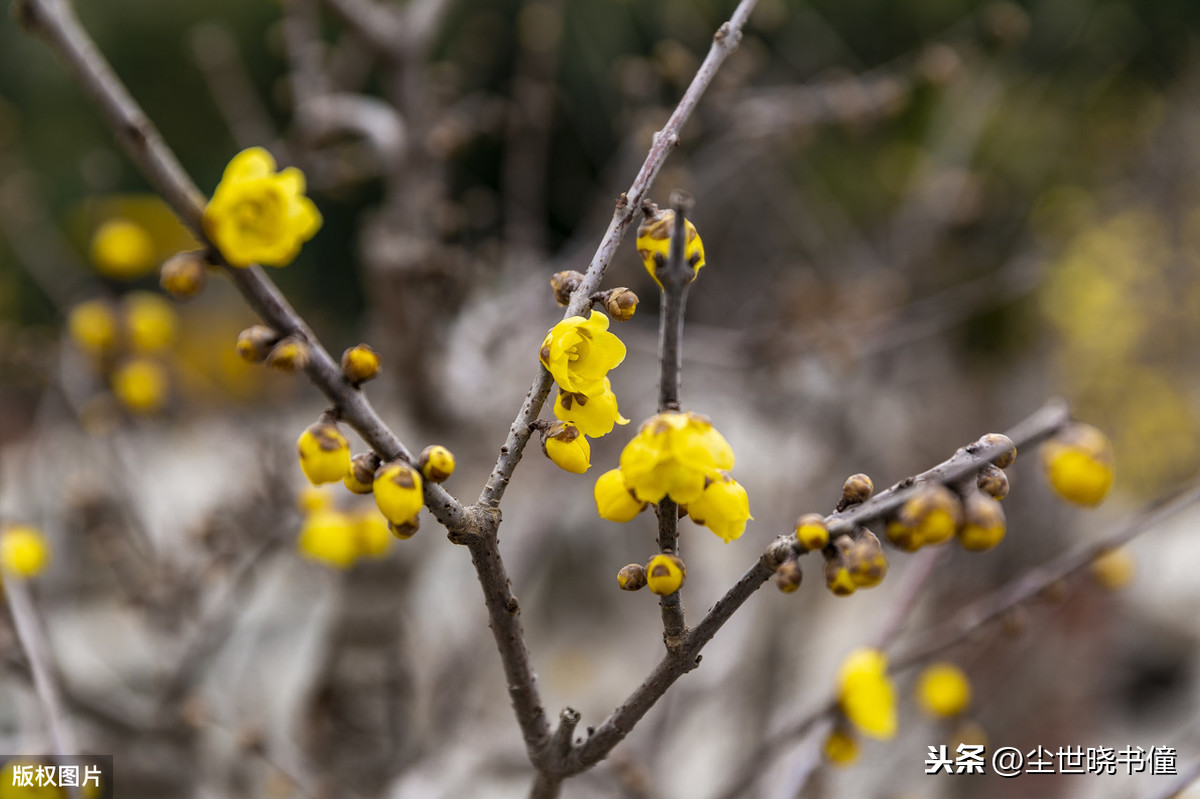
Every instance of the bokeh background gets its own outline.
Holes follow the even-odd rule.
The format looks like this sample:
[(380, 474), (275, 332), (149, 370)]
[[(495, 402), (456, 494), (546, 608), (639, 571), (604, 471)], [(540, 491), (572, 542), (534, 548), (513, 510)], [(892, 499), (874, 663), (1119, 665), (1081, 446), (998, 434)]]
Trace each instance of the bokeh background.
[[(1057, 554), (1094, 541), (1194, 479), (1200, 462), (1196, 357), (1200, 318), (1200, 5), (1189, 0), (849, 1), (760, 0), (743, 38), (686, 128), (651, 194), (688, 190), (709, 261), (689, 297), (683, 404), (708, 415), (734, 447), (756, 521), (732, 545), (684, 522), (685, 603), (694, 621), (800, 513), (831, 510), (846, 474), (867, 471), (881, 487), (931, 466), (983, 433), (1007, 429), (1056, 394), (1114, 440), (1118, 476), (1113, 498), (1097, 511), (1068, 507), (1050, 494), (1032, 452), (1010, 469), (1009, 537), (988, 555), (954, 552), (941, 562), (905, 629), (915, 634)], [(419, 535), (344, 569), (302, 556), (296, 542), (306, 519), (293, 440), (324, 408), (308, 382), (240, 362), (232, 342), (255, 319), (220, 276), (186, 305), (154, 306), (159, 263), (190, 244), (45, 46), (7, 17), (0, 24), (0, 519), (38, 524), (53, 544), (53, 567), (33, 585), (78, 736), (87, 750), (116, 755), (119, 796), (522, 797), (530, 777), (469, 561), (427, 518)], [(450, 491), (473, 501), (536, 370), (535, 349), (559, 316), (547, 280), (558, 269), (586, 269), (613, 207), (734, 4), (725, 0), (413, 0), (410, 43), (383, 61), (345, 19), (345, 2), (112, 2), (78, 4), (84, 23), (200, 186), (210, 192), (233, 153), (255, 144), (304, 169), (326, 224), (277, 280), (332, 352), (365, 340), (384, 356), (384, 373), (368, 392), (411, 450), (442, 442), (459, 458)], [(903, 677), (901, 734), (844, 770), (819, 765), (820, 734), (783, 740), (782, 732), (828, 696), (840, 658), (873, 635), (894, 606), (910, 557), (894, 552), (884, 585), (843, 600), (829, 595), (814, 567), (795, 596), (764, 588), (606, 764), (566, 785), (564, 797), (1154, 796), (1172, 779), (1158, 776), (925, 777), (927, 747), (966, 733), (921, 719)], [(1182, 772), (1198, 751), (1196, 516), (1183, 513), (1134, 542), (1135, 578), (1118, 593), (1080, 575), (947, 651), (976, 684), (970, 718), (992, 746), (1176, 747)], [(505, 499), (501, 537), (548, 708), (573, 705), (593, 726), (639, 682), (662, 652), (653, 597), (616, 590), (616, 570), (653, 553), (653, 520), (617, 525), (596, 518), (589, 478), (562, 473), (532, 446)], [(626, 240), (604, 284), (631, 286), (643, 300), (633, 321), (614, 326), (630, 353), (611, 377), (624, 414), (638, 424), (656, 403), (657, 291)], [(45, 751), (46, 731), (6, 614), (1, 621), (0, 750)], [(126, 335), (100, 358), (67, 322), (78, 303), (100, 300), (124, 326), (136, 307), (152, 306), (149, 342)], [(613, 467), (631, 427), (594, 442), (592, 475)], [(321, 104), (334, 95), (369, 109), (365, 130)], [(739, 768), (768, 744), (775, 756), (739, 784)], [(133, 361), (155, 376), (132, 384), (118, 376)], [(332, 491), (325, 501), (354, 514), (356, 497)]]

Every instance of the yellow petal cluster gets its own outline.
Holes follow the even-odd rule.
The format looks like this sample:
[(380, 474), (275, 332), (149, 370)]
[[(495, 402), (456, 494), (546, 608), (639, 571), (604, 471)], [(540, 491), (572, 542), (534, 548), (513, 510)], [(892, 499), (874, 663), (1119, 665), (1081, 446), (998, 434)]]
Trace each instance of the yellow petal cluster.
[(879, 649), (861, 648), (850, 653), (840, 668), (838, 678), (838, 701), (843, 714), (864, 734), (874, 738), (884, 740), (889, 739), (895, 734), (897, 722), (895, 692), (887, 673), (887, 658)]
[(565, 471), (581, 475), (590, 468), (590, 445), (587, 439), (574, 425), (564, 422), (556, 422), (548, 429), (542, 439), (543, 450), (549, 459)]
[(750, 514), (748, 496), (745, 488), (726, 474), (718, 472), (716, 478), (710, 478), (701, 495), (687, 506), (688, 515), (694, 522), (704, 525), (727, 543), (740, 537), (745, 529), (747, 521), (753, 518)]
[(606, 377), (602, 380), (600, 392), (590, 396), (584, 393), (575, 393), (559, 390), (554, 405), (553, 412), (556, 418), (573, 424), (585, 435), (594, 438), (604, 436), (611, 432), (614, 426), (628, 424), (630, 420), (620, 414), (616, 397), (612, 390), (610, 379)]
[(155, 267), (156, 251), (154, 242), (146, 228), (128, 218), (113, 218), (102, 223), (93, 234), (91, 242), (91, 258), (98, 272), (104, 276), (121, 280), (131, 280), (149, 273)]
[(385, 519), (373, 510), (360, 510), (356, 512), (346, 512), (324, 505), (307, 512), (301, 527), (297, 547), (301, 554), (311, 559), (339, 569), (348, 569), (362, 558), (378, 559), (385, 556), (394, 542)]
[(660, 554), (652, 557), (645, 569), (647, 585), (652, 592), (658, 595), (665, 596), (672, 594), (679, 590), (683, 583), (686, 576), (686, 569), (682, 560), (674, 556), (665, 554)]
[[(639, 226), (636, 245), (645, 267), (650, 275), (661, 288), (661, 282), (657, 274), (658, 269), (665, 267), (669, 258), (671, 237), (675, 222), (675, 210), (667, 209), (658, 211)], [(693, 271), (692, 280), (705, 263), (703, 243), (690, 219), (685, 219), (685, 236), (684, 257), (686, 262)]]
[(345, 477), (350, 467), (350, 456), (349, 443), (333, 423), (318, 422), (306, 428), (297, 441), (297, 447), (301, 467), (309, 481), (315, 485), (340, 481)]
[(539, 351), (539, 359), (553, 377), (560, 390), (592, 396), (603, 393), (604, 389), (603, 381), (608, 372), (623, 361), (626, 353), (625, 344), (614, 334), (608, 331), (609, 319), (603, 314), (593, 310), (587, 320), (580, 316), (569, 317), (556, 324), (546, 336)]
[(698, 500), (704, 491), (707, 479), (718, 472), (733, 469), (734, 453), (728, 443), (704, 416), (690, 412), (665, 412), (653, 416), (642, 425), (637, 434), (625, 447), (620, 457), (620, 467), (626, 484), (640, 501), (657, 502), (668, 496), (678, 503), (687, 504)]
[(625, 483), (624, 478), (620, 469), (611, 469), (598, 478), (594, 488), (594, 496), (599, 514), (602, 518), (616, 522), (627, 522), (632, 520), (646, 507), (646, 503), (636, 498)]
[(303, 173), (294, 167), (277, 172), (274, 158), (263, 148), (253, 147), (239, 153), (231, 160), (203, 214), (204, 231), (231, 266), (247, 267), (254, 263), (283, 267), (294, 259), (303, 243), (312, 237), (321, 226), (322, 218), (312, 201), (305, 196), (305, 179)]
[(971, 686), (966, 674), (957, 666), (948, 662), (937, 662), (925, 668), (918, 677), (916, 691), (919, 706), (928, 714), (936, 718), (949, 718), (962, 713), (969, 705), (971, 698)]
[(32, 577), (41, 573), (50, 561), (50, 550), (44, 536), (38, 529), (28, 525), (13, 525), (4, 529), (0, 536), (0, 562), (5, 572), (22, 577)]

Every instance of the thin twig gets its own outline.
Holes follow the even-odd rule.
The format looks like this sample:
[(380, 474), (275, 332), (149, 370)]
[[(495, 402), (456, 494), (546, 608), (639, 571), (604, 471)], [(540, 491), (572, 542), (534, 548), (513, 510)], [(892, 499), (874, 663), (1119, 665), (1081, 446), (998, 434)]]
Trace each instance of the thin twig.
[(21, 577), (5, 570), (3, 583), (18, 640), (27, 658), (36, 694), (40, 704), (55, 756), (75, 756), (78, 752), (74, 736), (67, 724), (61, 696), (51, 668), (49, 647), (35, 611), (27, 582)]
[[(151, 121), (129, 93), (80, 24), (71, 7), (63, 0), (17, 0), (15, 7), (22, 24), (39, 35), (55, 50), (115, 133), (118, 141), (146, 178), (174, 210), (178, 217), (200, 240), (208, 241), (201, 224), (205, 200)], [(341, 419), (354, 428), (373, 449), (387, 460), (402, 458), (414, 463), (413, 455), (382, 420), (363, 393), (344, 378), (340, 368), (299, 315), (258, 265), (243, 269), (224, 266), (226, 272), (252, 309), (268, 324), (282, 334), (296, 336), (306, 341), (312, 354), (306, 372), (312, 382), (336, 405)], [(441, 486), (428, 480), (425, 484), (426, 506), (452, 535), (463, 541), (477, 532), (471, 514)]]
[[(583, 279), (573, 295), (563, 318), (582, 314), (589, 308), (591, 295), (598, 290), (604, 274), (625, 234), (639, 212), (641, 203), (670, 152), (679, 144), (679, 131), (689, 118), (723, 62), (737, 48), (744, 25), (758, 0), (742, 0), (731, 17), (716, 33), (710, 50), (680, 101), (664, 126), (655, 136), (652, 146), (638, 174), (629, 189), (618, 198), (613, 216)], [(549, 394), (552, 382), (549, 372), (540, 366), (519, 413), (511, 426), (494, 468), (479, 498), (479, 505), (498, 506), (532, 432), (532, 428)]]

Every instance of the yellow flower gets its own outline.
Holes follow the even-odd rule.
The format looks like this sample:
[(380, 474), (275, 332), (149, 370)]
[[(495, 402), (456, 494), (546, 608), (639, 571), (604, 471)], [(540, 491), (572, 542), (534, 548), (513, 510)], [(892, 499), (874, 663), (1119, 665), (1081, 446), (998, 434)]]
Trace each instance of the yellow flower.
[(653, 557), (646, 566), (646, 578), (649, 589), (654, 593), (662, 596), (666, 596), (674, 593), (680, 589), (686, 577), (686, 568), (682, 560), (675, 556), (664, 554), (660, 554)]
[(823, 549), (829, 543), (829, 535), (825, 519), (821, 514), (811, 513), (802, 516), (798, 519), (795, 530), (795, 537), (807, 550), (811, 551)]
[(354, 562), (358, 554), (358, 542), (356, 538), (356, 526), (353, 520), (345, 513), (335, 510), (319, 510), (307, 515), (302, 525), (297, 545), (300, 552), (310, 558), (340, 569), (349, 568)]
[(864, 734), (882, 740), (890, 739), (895, 733), (897, 724), (895, 694), (887, 673), (887, 661), (884, 653), (878, 649), (860, 648), (852, 652), (843, 663), (839, 671), (838, 701), (843, 713)]
[[(636, 245), (646, 269), (661, 289), (661, 282), (656, 274), (659, 269), (665, 267), (669, 258), (670, 242), (675, 222), (675, 212), (671, 209), (657, 211), (638, 227)], [(685, 219), (685, 238), (684, 257), (693, 272), (692, 280), (705, 263), (703, 244), (695, 228), (690, 219)]]
[(542, 440), (543, 451), (550, 460), (566, 471), (577, 474), (585, 473), (590, 467), (590, 445), (587, 439), (574, 425), (564, 422), (556, 422), (545, 431)]
[(627, 485), (639, 500), (657, 503), (666, 496), (681, 504), (687, 504), (699, 499), (705, 487), (706, 478), (719, 470), (727, 470), (733, 467), (734, 455), (730, 446), (705, 417), (695, 413), (665, 412), (652, 417), (643, 424), (634, 438), (626, 445), (620, 457), (620, 467)]
[(156, 361), (146, 358), (134, 358), (126, 362), (115, 371), (111, 378), (112, 390), (121, 404), (133, 413), (148, 414), (159, 410), (166, 404), (169, 388), (169, 381), (165, 368)]
[(174, 342), (177, 334), (178, 322), (175, 310), (168, 302), (158, 295), (151, 292), (137, 291), (128, 294), (121, 300), (130, 347), (136, 352), (148, 354), (160, 352), (170, 347)]
[(36, 576), (44, 570), (50, 559), (49, 547), (42, 533), (36, 528), (26, 525), (13, 525), (5, 529), (0, 537), (0, 561), (7, 572), (23, 577)]
[(602, 382), (602, 391), (590, 397), (586, 394), (566, 392), (560, 389), (555, 400), (553, 411), (556, 418), (574, 424), (585, 435), (595, 438), (608, 435), (616, 424), (628, 424), (630, 420), (622, 416), (619, 411), (616, 397), (611, 388), (610, 380), (606, 376)]
[(154, 242), (145, 228), (129, 219), (115, 218), (102, 223), (94, 232), (91, 242), (91, 258), (98, 272), (107, 277), (123, 280), (131, 280), (142, 276), (154, 269), (156, 252)]
[(1110, 491), (1114, 476), (1112, 444), (1102, 431), (1089, 425), (1077, 423), (1044, 444), (1041, 451), (1043, 465), (1054, 491), (1063, 498), (1078, 505), (1091, 506), (1098, 505)]
[(294, 259), (303, 242), (311, 238), (321, 226), (322, 218), (312, 201), (304, 196), (305, 180), (303, 173), (294, 167), (277, 172), (274, 158), (263, 148), (253, 147), (241, 152), (232, 159), (203, 214), (205, 232), (231, 266), (246, 267), (254, 263), (284, 267)]
[(384, 557), (390, 549), (394, 541), (387, 521), (375, 509), (366, 509), (355, 514), (352, 518), (358, 555), (378, 559)]
[(606, 316), (593, 310), (588, 319), (578, 316), (570, 317), (556, 324), (546, 336), (539, 351), (539, 360), (551, 374), (561, 390), (593, 396), (604, 392), (603, 380), (607, 372), (621, 363), (626, 355), (626, 347), (616, 335), (608, 332), (609, 321)]
[(826, 759), (839, 766), (846, 766), (855, 762), (859, 755), (859, 746), (855, 738), (846, 731), (835, 728), (830, 733), (824, 744), (823, 751)]
[(426, 480), (437, 483), (441, 483), (448, 479), (454, 473), (456, 462), (453, 453), (447, 448), (441, 445), (429, 445), (422, 450), (418, 460), (421, 471)]
[(68, 333), (73, 342), (82, 350), (91, 354), (100, 354), (112, 350), (118, 339), (118, 324), (116, 316), (108, 303), (103, 300), (96, 299), (82, 302), (72, 308), (68, 316)]
[(620, 469), (613, 469), (604, 473), (597, 479), (594, 489), (594, 496), (600, 517), (615, 522), (627, 522), (632, 520), (646, 507), (646, 503), (639, 500), (632, 494), (626, 485)]
[(687, 505), (688, 514), (696, 523), (704, 525), (727, 543), (740, 537), (745, 529), (747, 521), (753, 518), (750, 514), (747, 493), (744, 487), (727, 475), (717, 472), (699, 497)]
[(971, 697), (971, 686), (966, 674), (954, 664), (947, 662), (938, 662), (926, 667), (918, 677), (916, 691), (918, 703), (927, 714), (936, 718), (948, 718), (960, 714), (968, 707)]
[(308, 480), (315, 485), (343, 480), (350, 468), (350, 454), (348, 441), (335, 425), (327, 422), (317, 422), (307, 428), (296, 441), (301, 467)]
[(404, 461), (394, 461), (384, 465), (377, 471), (373, 486), (373, 493), (380, 512), (393, 524), (403, 526), (416, 518), (424, 503), (421, 475)]

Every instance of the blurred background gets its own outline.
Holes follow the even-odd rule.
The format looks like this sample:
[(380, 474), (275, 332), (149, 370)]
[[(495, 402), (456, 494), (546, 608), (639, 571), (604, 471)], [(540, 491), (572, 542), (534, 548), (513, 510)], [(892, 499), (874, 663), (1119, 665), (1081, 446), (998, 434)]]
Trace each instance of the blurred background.
[[(689, 123), (651, 193), (662, 204), (675, 187), (691, 192), (708, 263), (690, 294), (684, 350), (683, 405), (708, 415), (732, 445), (756, 521), (731, 545), (684, 521), (685, 604), (694, 622), (801, 512), (830, 512), (847, 474), (866, 471), (880, 488), (933, 465), (985, 432), (1004, 431), (1057, 394), (1115, 442), (1115, 495), (1098, 511), (1069, 507), (1051, 495), (1032, 452), (1010, 469), (1009, 537), (991, 554), (948, 553), (912, 611), (905, 632), (918, 633), (1058, 553), (1093, 542), (1194, 478), (1200, 461), (1196, 343), (1200, 320), (1200, 5), (1189, 0), (849, 1), (760, 0), (742, 39)], [(314, 557), (297, 546), (316, 510), (336, 508), (347, 525), (372, 503), (341, 491), (305, 492), (292, 443), (325, 407), (308, 382), (241, 362), (232, 344), (254, 317), (216, 273), (199, 296), (179, 305), (158, 290), (157, 266), (194, 242), (153, 195), (51, 53), (7, 16), (0, 24), (0, 519), (44, 529), (54, 562), (32, 585), (81, 746), (116, 757), (118, 796), (523, 797), (531, 778), (468, 557), (427, 518), (419, 535), (358, 558)], [(325, 226), (276, 280), (333, 354), (364, 340), (383, 355), (384, 372), (367, 392), (410, 450), (444, 443), (460, 464), (447, 489), (473, 502), (536, 371), (535, 349), (560, 315), (548, 286), (554, 271), (586, 268), (614, 207), (734, 4), (728, 0), (413, 0), (409, 3), (80, 2), (82, 21), (205, 192), (237, 150), (256, 144), (304, 170)], [(840, 600), (825, 590), (816, 564), (795, 596), (764, 588), (706, 649), (703, 666), (680, 681), (606, 764), (566, 784), (563, 797), (1156, 796), (1173, 778), (1139, 774), (969, 778), (923, 775), (928, 745), (984, 734), (990, 746), (1175, 747), (1182, 773), (1198, 751), (1196, 516), (1183, 513), (1130, 545), (1135, 575), (1121, 590), (1087, 576), (1063, 584), (943, 653), (971, 676), (976, 694), (967, 718), (941, 725), (922, 719), (901, 676), (901, 735), (890, 743), (865, 743), (859, 764), (841, 770), (819, 764), (821, 737), (784, 734), (828, 696), (843, 655), (873, 637), (899, 598), (911, 556), (889, 550), (891, 574), (881, 587)], [(604, 279), (643, 298), (634, 320), (612, 326), (630, 352), (610, 378), (630, 425), (593, 444), (591, 477), (565, 474), (530, 447), (505, 498), (501, 538), (548, 709), (571, 704), (594, 726), (639, 683), (663, 651), (654, 597), (618, 591), (615, 572), (654, 553), (652, 516), (622, 526), (597, 519), (590, 488), (656, 403), (657, 291), (627, 239)], [(0, 751), (38, 753), (50, 746), (7, 613), (0, 621)]]

